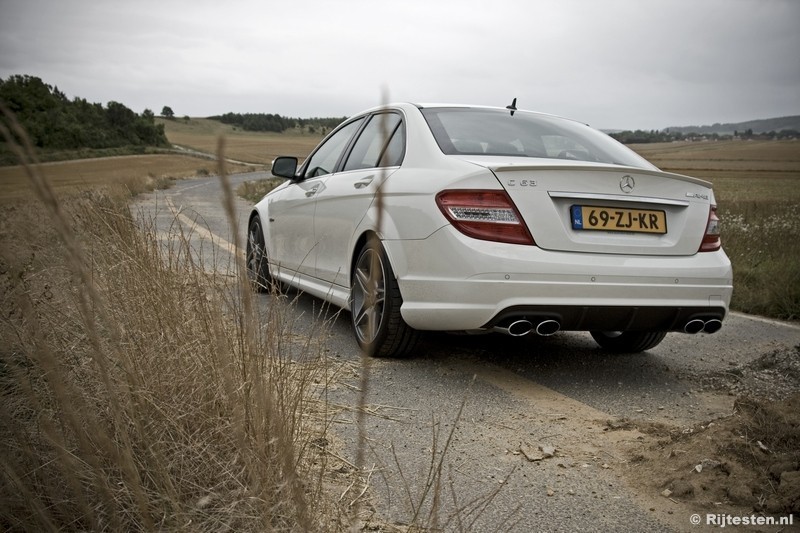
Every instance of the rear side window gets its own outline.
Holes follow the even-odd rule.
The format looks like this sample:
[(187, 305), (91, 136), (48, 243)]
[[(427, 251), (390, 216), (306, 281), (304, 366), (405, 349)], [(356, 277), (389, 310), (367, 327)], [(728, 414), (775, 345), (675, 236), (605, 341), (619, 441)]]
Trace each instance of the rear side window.
[(396, 113), (383, 113), (372, 116), (354, 145), (343, 170), (353, 170), (386, 166), (396, 166), (401, 163), (405, 148), (405, 129), (400, 115)]
[(361, 125), (364, 119), (360, 118), (342, 127), (323, 143), (310, 158), (303, 176), (307, 178), (328, 174), (332, 172), (352, 137)]

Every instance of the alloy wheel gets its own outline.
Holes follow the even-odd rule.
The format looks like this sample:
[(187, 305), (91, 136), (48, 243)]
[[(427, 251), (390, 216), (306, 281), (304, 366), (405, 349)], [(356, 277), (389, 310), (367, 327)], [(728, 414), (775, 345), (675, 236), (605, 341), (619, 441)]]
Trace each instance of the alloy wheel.
[(386, 279), (384, 265), (380, 255), (370, 248), (366, 248), (359, 257), (354, 273), (354, 280), (352, 293), (353, 303), (352, 307), (354, 328), (361, 342), (365, 344), (370, 344), (375, 340), (379, 332), (384, 317), (385, 305), (385, 283)]

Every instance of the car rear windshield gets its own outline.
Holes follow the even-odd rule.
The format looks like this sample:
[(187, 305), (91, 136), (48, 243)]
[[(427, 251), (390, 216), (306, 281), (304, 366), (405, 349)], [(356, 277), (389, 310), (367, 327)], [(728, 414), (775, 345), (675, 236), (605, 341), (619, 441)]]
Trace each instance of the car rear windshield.
[(446, 108), (425, 108), (421, 110), (441, 150), (447, 155), (474, 155), (533, 157), (596, 162), (652, 169), (656, 168), (637, 154), (605, 134), (581, 123), (553, 116), (523, 111), (513, 112), (497, 109), (471, 108)]

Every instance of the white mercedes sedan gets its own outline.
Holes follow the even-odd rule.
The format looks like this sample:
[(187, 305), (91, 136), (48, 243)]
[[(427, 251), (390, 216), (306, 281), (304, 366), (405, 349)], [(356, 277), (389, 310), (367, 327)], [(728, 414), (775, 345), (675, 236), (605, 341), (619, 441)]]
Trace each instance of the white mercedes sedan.
[(421, 331), (499, 332), (511, 335), (552, 335), (559, 331), (588, 331), (603, 349), (620, 352), (639, 352), (655, 347), (669, 332), (714, 333), (721, 328), (732, 294), (732, 264), (721, 248), (720, 225), (711, 184), (701, 179), (664, 172), (602, 132), (568, 119), (516, 109), (515, 102), (506, 108), (448, 105), (395, 104), (370, 109), (345, 121), (327, 136), (301, 165), (295, 157), (279, 157), (273, 162), (272, 173), (287, 180), (255, 205), (248, 222), (247, 264), (252, 283), (261, 290), (286, 284), (350, 311), (353, 330), (360, 347), (370, 356), (395, 357), (412, 355)]

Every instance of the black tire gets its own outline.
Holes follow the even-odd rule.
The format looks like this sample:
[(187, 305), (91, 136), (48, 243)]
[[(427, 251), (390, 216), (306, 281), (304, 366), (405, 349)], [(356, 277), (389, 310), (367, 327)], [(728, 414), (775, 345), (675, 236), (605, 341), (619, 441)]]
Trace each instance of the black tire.
[(589, 333), (599, 345), (606, 350), (618, 353), (638, 353), (651, 349), (659, 344), (665, 337), (668, 332), (660, 331), (593, 331)]
[(259, 292), (267, 292), (271, 290), (272, 282), (269, 270), (265, 241), (262, 225), (259, 217), (255, 215), (250, 222), (248, 228), (246, 250), (246, 262), (248, 278), (254, 289)]
[(351, 312), (351, 323), (357, 341), (361, 349), (369, 356), (398, 358), (410, 355), (419, 339), (419, 332), (410, 327), (404, 322), (400, 313), (402, 298), (392, 268), (384, 251), (380, 245), (372, 248), (368, 243), (359, 252), (352, 272), (350, 308)]

